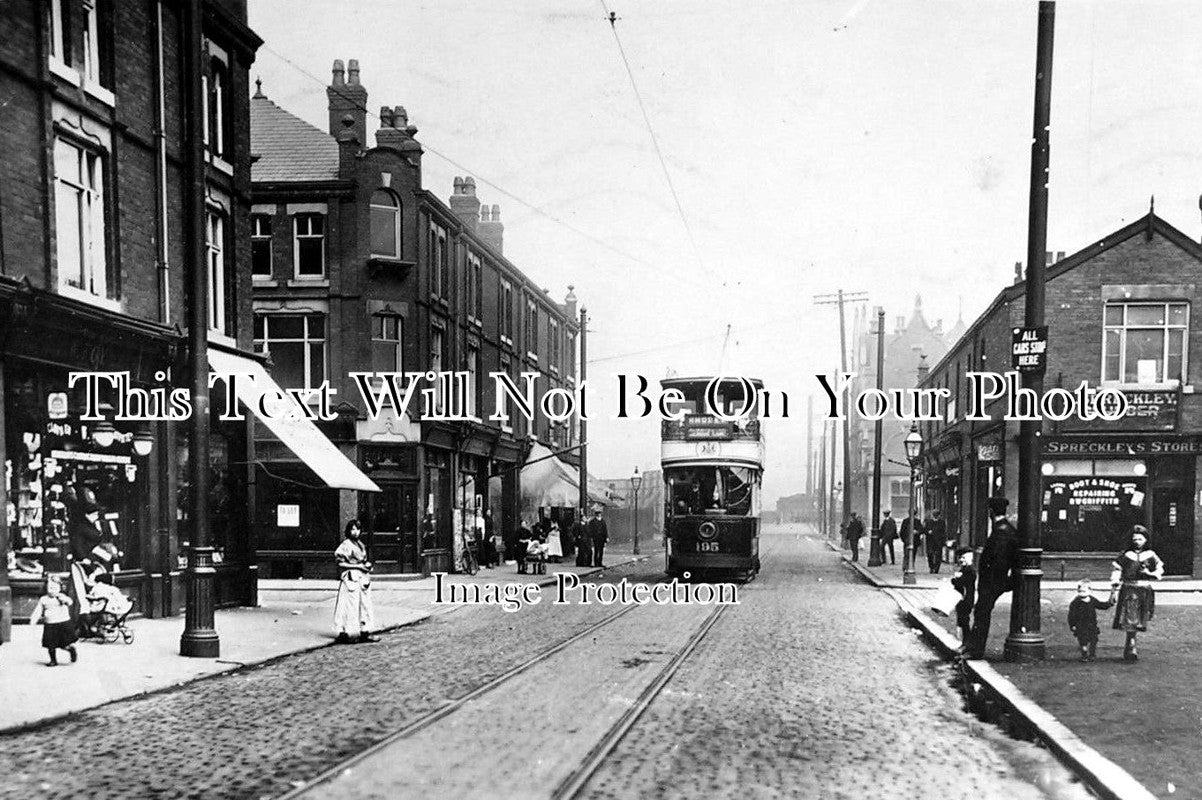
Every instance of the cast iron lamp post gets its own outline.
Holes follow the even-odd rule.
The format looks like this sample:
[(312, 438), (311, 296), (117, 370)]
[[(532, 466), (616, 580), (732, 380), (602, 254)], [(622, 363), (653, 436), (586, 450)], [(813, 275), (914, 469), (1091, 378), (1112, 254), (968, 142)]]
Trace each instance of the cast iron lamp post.
[(905, 547), (903, 570), (903, 584), (910, 585), (916, 584), (916, 577), (914, 567), (914, 540), (916, 523), (915, 494), (915, 486), (917, 465), (922, 452), (923, 440), (918, 430), (917, 423), (913, 421), (911, 429), (904, 441), (905, 452), (910, 468), (908, 532)]
[(633, 555), (640, 555), (638, 531), (639, 527), (638, 510), (638, 496), (642, 481), (642, 478), (636, 465), (631, 479), (631, 483), (634, 496), (634, 520), (633, 543)]

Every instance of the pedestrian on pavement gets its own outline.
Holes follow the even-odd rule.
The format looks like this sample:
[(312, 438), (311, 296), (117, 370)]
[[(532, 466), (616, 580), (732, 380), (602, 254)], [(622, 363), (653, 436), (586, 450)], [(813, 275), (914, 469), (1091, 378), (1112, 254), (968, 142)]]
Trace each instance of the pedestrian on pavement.
[(588, 532), (593, 551), (593, 567), (603, 567), (603, 557), (605, 546), (608, 540), (608, 531), (606, 523), (602, 516), (602, 509), (598, 507), (593, 510), (595, 514), (588, 524)]
[(892, 518), (890, 510), (884, 510), (883, 517), (879, 531), (879, 536), (881, 544), (881, 558), (883, 563), (886, 548), (888, 552), (889, 558), (891, 564), (896, 564), (894, 542), (898, 538), (898, 533), (896, 521)]
[(514, 552), (517, 565), (517, 572), (525, 575), (528, 571), (527, 556), (534, 534), (526, 524), (524, 520), (520, 520), (516, 538)]
[(378, 642), (378, 637), (372, 635), (375, 625), (370, 586), (371, 563), (367, 559), (367, 550), (361, 539), (361, 528), (358, 520), (352, 519), (346, 523), (344, 531), (345, 539), (334, 552), (336, 563), (340, 571), (340, 579), (334, 612), (334, 625), (337, 632), (336, 642), (349, 644), (353, 638), (361, 643)]
[(571, 530), (571, 537), (577, 550), (576, 561), (576, 566), (587, 567), (592, 566), (592, 545), (585, 519), (586, 511), (582, 508), (573, 523)]
[(549, 524), (546, 541), (547, 553), (546, 551), (547, 559), (553, 563), (560, 563), (564, 555), (561, 532), (558, 523), (552, 519)]
[(1018, 542), (1017, 532), (1006, 516), (1008, 501), (1005, 497), (992, 497), (987, 502), (992, 521), (992, 529), (982, 549), (978, 564), (978, 593), (973, 613), (973, 626), (970, 639), (965, 648), (968, 658), (984, 658), (992, 612), (998, 598), (1004, 593), (1012, 590), (1014, 585)]
[(864, 527), (863, 523), (859, 518), (857, 512), (852, 511), (846, 529), (846, 537), (852, 553), (852, 561), (858, 561), (859, 543), (864, 534)]
[(968, 643), (970, 633), (970, 620), (975, 597), (977, 578), (975, 569), (972, 563), (972, 548), (963, 547), (956, 550), (956, 570), (953, 574), (951, 581), (952, 587), (962, 596), (955, 607), (957, 627), (959, 631), (962, 644)]
[(910, 569), (916, 570), (918, 554), (922, 542), (923, 528), (921, 521), (914, 515), (908, 515), (902, 522), (900, 533), (903, 546), (909, 554)]
[(499, 563), (498, 550), (496, 543), (493, 527), (491, 513), (484, 513), (483, 536), (481, 558), (481, 564), (487, 568), (490, 569)]
[(1099, 601), (1092, 595), (1090, 580), (1080, 580), (1077, 585), (1077, 595), (1070, 604), (1067, 617), (1067, 624), (1076, 637), (1081, 651), (1080, 662), (1094, 661), (1100, 632), (1097, 621), (1097, 610), (1110, 608), (1114, 603), (1117, 591), (1112, 590), (1108, 601)]
[(924, 524), (924, 535), (926, 543), (926, 551), (928, 566), (931, 574), (939, 574), (942, 562), (942, 551), (946, 543), (946, 523), (942, 518), (941, 510), (934, 510)]
[(78, 657), (74, 644), (77, 639), (75, 624), (71, 619), (71, 610), (74, 600), (63, 591), (59, 579), (55, 577), (47, 577), (45, 584), (45, 593), (36, 603), (30, 617), (30, 624), (36, 624), (40, 621), (43, 625), (42, 646), (47, 650), (49, 657), (48, 666), (57, 666), (57, 649), (64, 649), (68, 652), (71, 662), (76, 662)]
[(1117, 590), (1117, 600), (1113, 628), (1127, 632), (1123, 658), (1127, 661), (1137, 661), (1136, 639), (1137, 632), (1146, 631), (1148, 622), (1154, 616), (1154, 592), (1150, 582), (1164, 577), (1164, 564), (1155, 552), (1148, 547), (1148, 531), (1143, 525), (1134, 525), (1129, 547), (1116, 558), (1111, 576), (1112, 589)]

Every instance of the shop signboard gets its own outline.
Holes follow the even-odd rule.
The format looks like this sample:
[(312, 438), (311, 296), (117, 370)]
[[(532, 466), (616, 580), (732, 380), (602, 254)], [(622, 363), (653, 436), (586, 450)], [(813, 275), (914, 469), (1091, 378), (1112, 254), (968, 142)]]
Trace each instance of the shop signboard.
[(295, 528), (300, 526), (300, 506), (297, 504), (279, 504), (277, 507), (277, 526), (282, 528), (287, 527), (291, 527)]
[(1047, 325), (1036, 327), (1024, 327), (1012, 329), (1012, 367), (1022, 372), (1042, 373), (1046, 367), (1048, 332)]
[(1175, 430), (1178, 425), (1178, 413), (1180, 402), (1178, 389), (1160, 390), (1138, 389), (1121, 389), (1127, 404), (1127, 411), (1121, 419), (1111, 421), (1102, 419), (1090, 420), (1081, 420), (1073, 418), (1062, 423), (1063, 430), (1119, 431), (1142, 431)]
[(977, 458), (978, 462), (998, 462), (1002, 460), (1001, 449), (1001, 443), (997, 442), (982, 442), (976, 444)]
[(1188, 436), (1097, 437), (1077, 436), (1041, 436), (1041, 450), (1044, 455), (1082, 457), (1138, 457), (1162, 455), (1202, 455), (1202, 437)]

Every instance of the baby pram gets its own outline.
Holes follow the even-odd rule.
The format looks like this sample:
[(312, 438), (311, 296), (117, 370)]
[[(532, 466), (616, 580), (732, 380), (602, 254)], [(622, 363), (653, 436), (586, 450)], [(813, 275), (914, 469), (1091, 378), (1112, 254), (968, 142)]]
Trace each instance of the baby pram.
[(112, 577), (109, 573), (95, 575), (95, 581), (86, 592), (79, 617), (79, 633), (81, 638), (97, 639), (106, 643), (114, 643), (120, 638), (127, 644), (132, 644), (135, 634), (125, 623), (134, 606), (125, 595), (111, 583)]

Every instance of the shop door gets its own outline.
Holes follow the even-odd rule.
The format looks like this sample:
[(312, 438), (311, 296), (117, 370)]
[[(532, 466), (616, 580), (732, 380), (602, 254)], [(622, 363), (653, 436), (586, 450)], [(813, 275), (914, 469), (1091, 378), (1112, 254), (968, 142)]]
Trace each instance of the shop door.
[(1192, 573), (1194, 520), (1191, 491), (1181, 487), (1153, 487), (1150, 547), (1163, 559), (1166, 575), (1187, 575)]
[(419, 571), (416, 509), (417, 505), (417, 483), (379, 483), (381, 491), (377, 493), (360, 493), (363, 502), (362, 517), (368, 532), (368, 544), (371, 558), (381, 573), (395, 572), (410, 573)]

